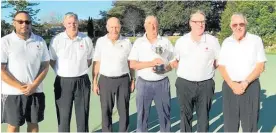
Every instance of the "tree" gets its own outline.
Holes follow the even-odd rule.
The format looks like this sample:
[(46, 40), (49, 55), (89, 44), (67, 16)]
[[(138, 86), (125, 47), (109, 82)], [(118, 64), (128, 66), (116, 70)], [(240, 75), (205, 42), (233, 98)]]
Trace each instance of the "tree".
[(95, 36), (94, 35), (94, 28), (93, 21), (92, 17), (89, 17), (88, 19), (87, 28), (88, 35), (92, 40)]
[(143, 11), (138, 8), (134, 7), (130, 7), (126, 10), (125, 11), (123, 21), (123, 23), (124, 27), (125, 27), (131, 31), (132, 31), (133, 35), (135, 36), (136, 31), (137, 27), (143, 24), (144, 16), (144, 15)]
[(172, 31), (179, 30), (183, 32), (185, 32), (189, 30), (189, 26), (188, 24), (190, 16), (190, 14), (194, 11), (199, 9), (204, 11), (206, 15), (207, 21), (206, 30), (211, 31), (218, 31), (220, 30), (219, 23), (221, 13), (224, 9), (226, 2), (224, 1), (117, 1), (113, 3), (113, 8), (108, 11), (108, 14), (112, 16), (116, 16), (122, 19), (125, 17), (124, 12), (128, 11), (128, 7), (135, 7), (143, 11), (145, 15), (156, 15), (159, 20), (160, 30), (168, 30)]
[(12, 18), (17, 11), (27, 11), (31, 17), (33, 24), (37, 24), (38, 23), (36, 22), (41, 20), (36, 17), (37, 13), (41, 10), (39, 9), (34, 9), (31, 7), (39, 5), (39, 3), (31, 2), (29, 2), (25, 0), (20, 0), (16, 1), (10, 0), (5, 0), (0, 3), (2, 3), (1, 8), (13, 8), (13, 12), (10, 12), (10, 14), (11, 15), (7, 16)]
[(42, 17), (41, 22), (44, 23), (48, 23), (53, 25), (58, 26), (62, 25), (63, 19), (63, 15), (59, 13), (55, 12), (51, 12), (51, 13), (46, 15)]
[(2, 37), (8, 34), (12, 31), (12, 26), (4, 20), (1, 20), (1, 37)]
[(276, 22), (275, 24), (276, 18), (276, 3), (271, 1), (272, 2), (266, 1), (252, 1), (248, 2), (238, 1), (231, 1), (226, 4), (226, 8), (222, 14), (221, 21), (221, 31), (219, 34), (219, 39), (221, 43), (225, 38), (231, 35), (230, 22), (231, 17), (233, 13), (238, 12), (242, 13), (246, 16), (248, 21), (247, 30), (251, 33), (259, 35), (263, 40), (266, 47), (274, 45), (276, 45)]

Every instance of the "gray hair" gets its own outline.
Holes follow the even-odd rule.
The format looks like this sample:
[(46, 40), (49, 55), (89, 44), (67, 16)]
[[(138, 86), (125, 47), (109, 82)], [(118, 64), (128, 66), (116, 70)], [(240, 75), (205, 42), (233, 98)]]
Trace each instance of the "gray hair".
[(206, 20), (206, 16), (204, 12), (201, 10), (197, 10), (193, 12), (192, 12), (190, 16), (190, 21), (192, 17), (196, 14), (200, 14), (204, 16), (204, 20)]
[(74, 17), (77, 21), (78, 19), (78, 15), (72, 12), (69, 12), (65, 14), (63, 21), (67, 18), (70, 17)]
[(152, 19), (156, 20), (156, 21), (158, 25), (158, 20), (156, 16), (150, 15), (151, 16), (147, 16), (144, 22), (144, 24), (145, 24), (152, 20)]
[(240, 17), (244, 19), (244, 22), (247, 26), (248, 22), (246, 16), (241, 13), (235, 12), (237, 13), (233, 13), (232, 17), (231, 15), (231, 20), (230, 24), (232, 24), (232, 21), (233, 17), (237, 16)]

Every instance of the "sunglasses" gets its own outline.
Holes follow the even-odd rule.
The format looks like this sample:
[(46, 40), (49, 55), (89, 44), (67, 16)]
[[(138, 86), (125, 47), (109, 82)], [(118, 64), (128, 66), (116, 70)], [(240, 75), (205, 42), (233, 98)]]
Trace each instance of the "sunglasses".
[(31, 24), (32, 21), (26, 20), (25, 21), (21, 20), (13, 20), (19, 23), (20, 24), (26, 23), (24, 24), (28, 25)]
[(236, 28), (239, 24), (240, 27), (245, 27), (245, 23), (241, 23), (237, 24), (232, 24), (232, 27)]
[(204, 21), (194, 21), (192, 20), (190, 21), (198, 25), (201, 24), (205, 24), (206, 23), (204, 19)]

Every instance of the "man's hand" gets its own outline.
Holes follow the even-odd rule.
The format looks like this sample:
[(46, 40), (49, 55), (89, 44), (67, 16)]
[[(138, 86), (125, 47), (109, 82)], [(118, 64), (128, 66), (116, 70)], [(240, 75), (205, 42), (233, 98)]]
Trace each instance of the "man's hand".
[(176, 61), (172, 61), (170, 64), (172, 68), (178, 68), (178, 60), (174, 60)]
[(236, 82), (232, 82), (232, 85), (231, 83), (230, 87), (232, 90), (234, 94), (238, 95), (242, 95), (244, 92), (244, 90), (242, 84)]
[(94, 82), (93, 86), (93, 90), (94, 94), (99, 95), (100, 92), (97, 82)]
[(29, 84), (22, 86), (23, 91), (22, 89), (22, 92), (25, 94), (23, 95), (29, 96), (33, 94), (38, 86), (34, 84)]
[(242, 85), (242, 89), (245, 91), (248, 87), (249, 83), (248, 81), (242, 81), (240, 84)]
[(131, 92), (132, 94), (134, 92), (135, 88), (135, 80), (131, 80), (130, 86)]

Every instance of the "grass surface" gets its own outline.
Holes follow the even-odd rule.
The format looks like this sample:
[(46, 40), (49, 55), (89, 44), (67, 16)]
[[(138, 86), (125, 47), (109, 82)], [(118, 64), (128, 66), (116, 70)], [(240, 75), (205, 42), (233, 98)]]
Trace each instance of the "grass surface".
[[(276, 102), (276, 87), (275, 83), (276, 67), (276, 55), (267, 55), (268, 61), (266, 65), (266, 71), (262, 74), (261, 79), (262, 90), (260, 94), (261, 98), (261, 103), (260, 118), (259, 125), (260, 131), (271, 132), (276, 132), (276, 127), (275, 129), (276, 122), (275, 118), (276, 108), (275, 104)], [(44, 82), (44, 90), (46, 97), (45, 120), (40, 123), (40, 132), (57, 132), (57, 124), (55, 108), (54, 97), (53, 84), (55, 76), (51, 68)], [(218, 73), (217, 73), (215, 77), (216, 86), (214, 98), (212, 108), (210, 114), (210, 131), (212, 132), (223, 131), (222, 99), (221, 92), (222, 79)], [(173, 72), (168, 73), (171, 85), (171, 131), (174, 132), (179, 131), (179, 124), (180, 120), (179, 113), (179, 108), (176, 96), (176, 92), (174, 84), (176, 79), (175, 71), (171, 71)], [(100, 101), (98, 96), (91, 94), (90, 105), (90, 116), (89, 121), (90, 131), (100, 131), (101, 127), (101, 118)], [(135, 92), (131, 94), (130, 107), (130, 132), (135, 131), (136, 127), (136, 109), (135, 98), (136, 94)], [(155, 132), (159, 131), (159, 127), (157, 115), (155, 108), (153, 104), (149, 120), (149, 132)], [(118, 131), (118, 114), (115, 106), (113, 113), (113, 127), (114, 131)], [(74, 111), (71, 122), (71, 131), (76, 132), (76, 121)], [(1, 132), (6, 131), (6, 124), (2, 124)], [(21, 129), (21, 131), (26, 132), (26, 124)], [(196, 119), (193, 122), (193, 127), (195, 130), (196, 124)]]

